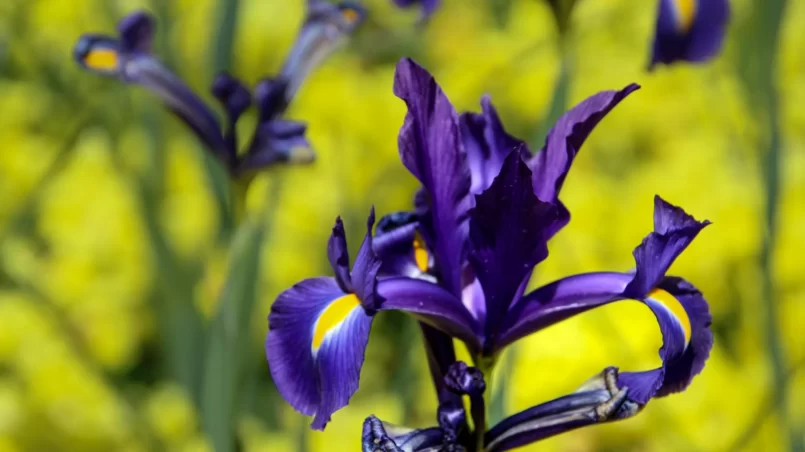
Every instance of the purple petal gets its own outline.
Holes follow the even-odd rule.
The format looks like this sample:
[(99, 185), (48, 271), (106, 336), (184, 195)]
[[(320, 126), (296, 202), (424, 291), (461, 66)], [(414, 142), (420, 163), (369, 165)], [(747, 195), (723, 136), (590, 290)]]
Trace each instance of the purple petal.
[(226, 109), (229, 123), (225, 136), (230, 158), (233, 162), (237, 160), (237, 153), (238, 145), (236, 124), (240, 117), (251, 104), (251, 94), (247, 88), (238, 80), (230, 75), (222, 72), (217, 75), (214, 81), (211, 89), (212, 93)]
[(356, 307), (344, 321), (337, 333), (326, 336), (318, 352), (317, 357), (319, 368), (319, 381), (321, 393), (321, 402), (311, 427), (322, 431), (330, 419), (331, 414), (348, 404), (350, 398), (358, 388), (361, 368), (363, 364), (366, 346), (369, 340), (372, 318), (360, 307)]
[(494, 342), (505, 315), (523, 283), (530, 275), (535, 265), (546, 258), (548, 254), (546, 234), (556, 220), (556, 210), (553, 204), (540, 201), (534, 194), (531, 182), (531, 173), (523, 159), (525, 152), (519, 148), (507, 157), (499, 174), (489, 188), (476, 198), (475, 208), (470, 212), (470, 247), (469, 260), (482, 287), (486, 305), (486, 319), (485, 336), (487, 340)]
[(159, 97), (166, 106), (193, 130), (202, 141), (228, 165), (232, 164), (230, 157), (232, 153), (228, 148), (217, 119), (207, 105), (182, 81), (155, 59), (148, 55), (143, 54), (127, 60), (123, 66), (122, 77), (125, 81), (141, 85)]
[(488, 188), (499, 172), (507, 155), (512, 151), (519, 148), (527, 149), (525, 143), (511, 136), (505, 131), (498, 115), (488, 96), (484, 96), (481, 102), (483, 114), (463, 113), (460, 117), (461, 135), (472, 179), (470, 192), (474, 194), (479, 194)]
[[(666, 349), (661, 349), (661, 354), (667, 354), (663, 359), (664, 364), (663, 369), (639, 373), (620, 373), (619, 378), (619, 385), (630, 387), (630, 398), (640, 403), (640, 397), (647, 401), (649, 397), (660, 397), (682, 391), (689, 386), (694, 376), (698, 375), (703, 369), (713, 345), (713, 335), (710, 329), (712, 319), (707, 303), (700, 292), (688, 282), (680, 278), (667, 277), (658, 285), (677, 299), (684, 309), (690, 321), (691, 336), (687, 348), (681, 351)], [(657, 389), (651, 395), (635, 393), (652, 386)]]
[(226, 109), (231, 123), (235, 123), (242, 114), (251, 104), (251, 94), (248, 89), (239, 80), (227, 73), (223, 72), (217, 75), (214, 81), (211, 89), (212, 93), (221, 103)]
[(345, 232), (342, 220), (339, 216), (335, 222), (331, 235), (328, 241), (327, 255), (336, 280), (342, 291), (346, 293), (352, 293), (354, 290), (350, 273), (350, 263), (347, 246)]
[(290, 405), (303, 414), (315, 416), (312, 427), (316, 429), (323, 429), (333, 412), (346, 405), (357, 388), (372, 319), (364, 310), (355, 296), (344, 294), (333, 278), (315, 278), (303, 281), (282, 293), (272, 306), (269, 318), (269, 330), (265, 344), (267, 357), (272, 377), (280, 393)]
[(128, 15), (119, 22), (118, 26), (118, 30), (120, 37), (120, 43), (122, 51), (126, 53), (149, 53), (151, 50), (155, 27), (155, 22), (153, 17), (148, 13), (144, 11), (139, 11)]
[(264, 79), (259, 82), (255, 89), (255, 99), (259, 112), (259, 122), (261, 123), (278, 118), (284, 113), (287, 108), (290, 101), (288, 94), (288, 88), (289, 82), (284, 78), (279, 77), (272, 79)]
[[(418, 225), (415, 215), (409, 212), (395, 212), (381, 218), (377, 225), (376, 232), (373, 242), (373, 248), (375, 253), (382, 262), (380, 273), (385, 276), (398, 276), (419, 277), (424, 272), (417, 263), (415, 243)], [(420, 253), (427, 253), (424, 247)]]
[(376, 293), (377, 275), (381, 265), (381, 261), (377, 257), (373, 249), (372, 238), (372, 231), (375, 220), (375, 212), (373, 206), (367, 221), (367, 232), (360, 248), (353, 267), (352, 278), (353, 285), (355, 292), (365, 309), (371, 313), (376, 312), (381, 301)]
[(607, 390), (599, 390), (574, 393), (530, 408), (504, 419), (487, 432), (485, 436), (486, 451), (491, 452), (505, 451), (524, 446), (543, 439), (578, 428), (594, 424), (598, 422), (593, 414), (595, 407), (607, 401), (611, 396)]
[(355, 31), (363, 22), (366, 16), (366, 10), (356, 3), (344, 3), (336, 5), (324, 1), (312, 0), (308, 2), (307, 15), (301, 29), (280, 73), (281, 77), (288, 81), (286, 101), (291, 99), (311, 71), (317, 67), (328, 57), (344, 43), (345, 39)]
[(627, 296), (634, 298), (642, 298), (657, 285), (673, 262), (685, 249), (705, 226), (709, 225), (710, 221), (699, 222), (679, 208), (668, 203), (658, 196), (655, 196), (654, 223), (654, 232), (650, 233), (634, 251), (637, 268), (634, 280), (628, 285), (625, 292)]
[[(711, 320), (707, 304), (699, 292), (691, 285), (677, 278), (666, 278), (642, 300), (654, 313), (663, 336), (663, 345), (659, 351), (663, 362), (662, 368), (638, 373), (620, 373), (619, 386), (629, 386), (629, 399), (642, 405), (646, 404), (650, 398), (680, 391), (688, 386), (693, 376), (700, 372), (712, 346)], [(614, 273), (592, 273), (568, 277), (537, 289), (520, 300), (508, 315), (506, 332), (499, 342), (499, 348), (519, 338), (586, 311), (612, 302), (631, 298), (625, 294), (625, 289), (634, 277), (630, 274)]]
[(401, 277), (380, 279), (377, 286), (377, 292), (384, 299), (379, 310), (399, 310), (411, 313), (420, 320), (464, 341), (472, 349), (477, 350), (480, 344), (476, 334), (477, 326), (475, 321), (464, 307), (460, 300), (438, 285), (423, 280)]
[(566, 176), (574, 159), (584, 142), (595, 127), (608, 113), (628, 95), (639, 88), (639, 85), (632, 84), (619, 91), (604, 91), (590, 97), (567, 112), (560, 118), (549, 133), (544, 146), (532, 159), (529, 164), (533, 174), (533, 184), (535, 193), (540, 200), (558, 204), (560, 220), (551, 232), (550, 237), (569, 222), (569, 213), (562, 203), (557, 199)]
[(259, 126), (248, 148), (247, 154), (240, 163), (239, 171), (244, 172), (258, 170), (280, 162), (286, 162), (298, 164), (305, 164), (312, 163), (315, 159), (315, 154), (305, 136), (306, 125), (298, 122), (277, 119), (268, 121)]
[(314, 326), (321, 312), (334, 300), (344, 295), (333, 278), (316, 278), (306, 280), (283, 292), (273, 304), (268, 318), (269, 328), (265, 345), (266, 354), (272, 377), (280, 393), (291, 406), (305, 415), (312, 415), (316, 413), (321, 400), (318, 388), (318, 371), (311, 349)]
[(730, 8), (728, 0), (699, 0), (694, 2), (688, 8), (686, 2), (679, 0), (661, 0), (657, 17), (655, 34), (650, 65), (650, 69), (659, 64), (668, 64), (681, 60), (698, 63), (706, 61), (718, 54), (723, 44), (730, 18)]
[(398, 7), (407, 8), (413, 5), (417, 4), (421, 4), (422, 10), (422, 19), (425, 20), (435, 12), (441, 4), (441, 0), (392, 0)]
[(408, 104), (408, 112), (400, 131), (398, 141), (401, 158), (407, 169), (422, 183), (429, 197), (429, 210), (421, 220), (421, 228), (426, 242), (435, 255), (436, 264), (445, 287), (458, 297), (462, 290), (461, 271), (468, 231), (467, 214), (470, 205), (469, 194), (470, 176), (460, 140), (457, 114), (447, 98), (429, 73), (410, 59), (402, 59), (397, 66), (394, 85), (394, 93)]

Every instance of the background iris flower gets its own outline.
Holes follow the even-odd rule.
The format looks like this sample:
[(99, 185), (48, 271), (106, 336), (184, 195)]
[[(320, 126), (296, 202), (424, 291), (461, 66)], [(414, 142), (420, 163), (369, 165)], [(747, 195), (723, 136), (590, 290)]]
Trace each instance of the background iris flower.
[[(730, 16), (729, 0), (659, 0), (653, 45), (649, 69), (660, 63), (667, 64), (682, 61), (697, 63), (706, 61), (716, 56), (721, 49), (725, 37)], [(559, 32), (563, 34), (567, 32), (570, 22), (571, 13), (579, 0), (547, 0), (554, 14)], [(439, 8), (440, 0), (393, 0), (396, 5), (405, 8), (420, 3), (422, 11), (422, 16), (425, 20)]]
[[(309, 0), (307, 4), (307, 15), (294, 45), (279, 75), (259, 81), (253, 96), (240, 81), (226, 73), (218, 74), (210, 90), (224, 107), (228, 118), (226, 129), (222, 129), (213, 111), (182, 81), (152, 55), (151, 50), (155, 25), (152, 17), (144, 12), (132, 13), (118, 24), (119, 39), (98, 35), (85, 35), (77, 43), (74, 52), (75, 59), (85, 68), (98, 74), (118, 77), (121, 81), (140, 85), (150, 90), (199, 137), (202, 142), (227, 168), (234, 177), (280, 162), (309, 163), (314, 160), (314, 154), (305, 136), (306, 125), (302, 123), (281, 118), (303, 80), (361, 24), (365, 14), (360, 6), (349, 3), (336, 5), (316, 0)], [(244, 152), (240, 152), (237, 137), (237, 124), (243, 113), (251, 106), (254, 101), (259, 113), (259, 118), (250, 142)]]
[[(662, 366), (652, 371), (613, 373), (612, 396), (623, 390), (621, 404), (628, 400), (634, 413), (652, 398), (683, 390), (702, 369), (713, 345), (709, 309), (700, 292), (686, 281), (665, 275), (674, 260), (709, 222), (698, 222), (679, 208), (655, 197), (654, 229), (635, 250), (635, 273), (598, 272), (571, 276), (523, 294), (535, 266), (548, 256), (547, 240), (569, 221), (569, 213), (557, 197), (574, 157), (595, 125), (637, 85), (594, 95), (566, 113), (548, 135), (545, 147), (532, 157), (523, 143), (506, 134), (488, 98), (483, 101), (483, 115), (464, 114), (461, 120), (431, 75), (411, 60), (402, 60), (397, 67), (394, 91), (408, 106), (408, 114), (400, 130), (399, 145), (402, 162), (424, 186), (417, 197), (417, 211), (407, 215), (394, 214), (386, 224), (402, 219), (403, 232), (384, 226), (379, 247), (370, 238), (375, 214), (370, 215), (366, 235), (350, 276), (343, 227), (338, 219), (328, 246), (328, 256), (336, 278), (309, 279), (282, 293), (272, 307), (265, 352), (280, 392), (299, 412), (315, 416), (313, 428), (322, 429), (334, 411), (346, 405), (357, 388), (373, 315), (380, 310), (406, 310), (423, 323), (437, 392), (444, 403), (446, 370), (456, 358), (447, 334), (463, 341), (483, 373), (491, 373), (499, 351), (518, 339), (587, 310), (623, 299), (640, 299), (654, 312), (663, 334)], [(392, 268), (405, 268), (395, 261), (402, 259), (432, 276), (435, 282), (409, 273), (395, 274), (383, 269), (382, 261), (390, 261)], [(435, 259), (417, 260), (419, 233), (424, 240), (424, 252), (431, 250)], [(484, 437), (478, 436), (480, 450)]]
[(729, 0), (661, 0), (659, 4), (653, 48), (650, 64), (650, 69), (660, 63), (669, 64), (679, 60), (698, 63), (709, 60), (718, 54), (722, 47), (730, 15)]

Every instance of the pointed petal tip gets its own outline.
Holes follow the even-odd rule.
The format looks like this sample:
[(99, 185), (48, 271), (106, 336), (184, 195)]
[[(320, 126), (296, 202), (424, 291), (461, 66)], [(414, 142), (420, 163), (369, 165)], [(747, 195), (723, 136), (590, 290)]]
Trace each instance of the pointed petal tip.
[(372, 233), (375, 222), (375, 206), (371, 204), (369, 215), (367, 219), (367, 230), (369, 235), (373, 234)]
[(654, 203), (655, 233), (665, 234), (686, 228), (696, 228), (697, 232), (712, 223), (706, 219), (701, 221), (697, 220), (681, 207), (673, 204), (665, 200), (657, 194), (655, 194)]

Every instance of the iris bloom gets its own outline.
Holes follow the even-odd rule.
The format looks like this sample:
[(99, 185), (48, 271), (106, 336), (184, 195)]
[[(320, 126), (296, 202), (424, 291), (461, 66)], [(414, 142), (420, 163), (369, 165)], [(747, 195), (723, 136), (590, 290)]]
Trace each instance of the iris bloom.
[(393, 0), (395, 4), (399, 7), (403, 8), (407, 8), (412, 6), (416, 4), (420, 4), (422, 11), (422, 18), (427, 19), (430, 15), (434, 13), (441, 3), (441, 0)]
[(398, 64), (393, 92), (407, 103), (408, 112), (399, 134), (399, 152), (404, 165), (422, 184), (413, 212), (392, 214), (380, 221), (376, 237), (371, 236), (372, 217), (351, 273), (341, 222), (336, 222), (327, 252), (336, 277), (307, 279), (282, 293), (274, 303), (269, 318), (266, 352), (272, 375), (281, 394), (297, 411), (314, 416), (313, 428), (322, 429), (334, 411), (344, 406), (357, 388), (372, 319), (379, 311), (404, 310), (421, 322), (438, 399), (444, 404), (455, 397), (444, 380), (455, 357), (451, 336), (464, 342), (482, 372), (489, 374), (500, 351), (514, 341), (570, 317), (618, 300), (640, 300), (654, 313), (663, 335), (660, 368), (635, 372), (610, 371), (608, 393), (619, 396), (633, 414), (652, 398), (683, 390), (702, 369), (712, 345), (709, 308), (697, 289), (680, 278), (666, 276), (666, 270), (708, 222), (698, 222), (679, 208), (655, 197), (654, 229), (634, 251), (635, 272), (595, 272), (566, 277), (526, 294), (525, 289), (534, 267), (548, 255), (547, 241), (569, 222), (570, 213), (557, 197), (571, 163), (594, 126), (638, 86), (598, 93), (564, 114), (550, 132), (543, 148), (532, 157), (525, 144), (506, 133), (488, 97), (482, 100), (483, 113), (458, 115), (430, 73), (406, 58)]
[[(679, 61), (698, 63), (707, 61), (718, 54), (723, 44), (730, 16), (729, 0), (658, 0), (659, 4), (649, 69), (658, 64), (669, 64)], [(571, 12), (577, 0), (547, 0), (561, 32), (565, 30)], [(423, 18), (429, 17), (440, 5), (440, 0), (394, 0), (395, 4), (401, 7), (409, 7), (415, 4), (421, 4)]]
[(660, 0), (656, 24), (656, 28), (650, 65), (650, 69), (659, 63), (668, 64), (681, 60), (692, 62), (704, 62), (715, 56), (721, 49), (727, 29), (730, 13), (728, 0)]
[[(223, 129), (212, 109), (206, 104), (180, 79), (160, 62), (151, 52), (154, 32), (154, 18), (144, 12), (136, 12), (124, 18), (118, 25), (119, 38), (90, 34), (81, 37), (74, 49), (74, 58), (86, 69), (97, 74), (115, 77), (126, 83), (137, 84), (149, 90), (192, 130), (205, 145), (228, 169), (233, 176), (259, 169), (278, 162), (310, 163), (315, 157), (305, 136), (306, 124), (283, 119), (283, 115), (298, 88), (309, 72), (338, 47), (362, 22), (365, 14), (359, 6), (347, 3), (336, 5), (316, 0), (309, 0), (306, 17), (296, 41), (281, 71), (276, 77), (264, 79), (256, 86), (254, 96), (240, 81), (225, 73), (218, 74), (212, 86), (211, 92), (220, 102), (227, 113), (227, 125)], [(253, 103), (257, 106), (258, 122), (250, 142), (243, 152), (239, 151), (236, 133), (236, 122)]]

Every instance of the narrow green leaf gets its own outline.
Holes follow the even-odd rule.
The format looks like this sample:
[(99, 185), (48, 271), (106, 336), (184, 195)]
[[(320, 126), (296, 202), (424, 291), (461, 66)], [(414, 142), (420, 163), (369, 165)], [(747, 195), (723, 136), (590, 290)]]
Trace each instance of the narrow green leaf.
[(775, 79), (778, 68), (778, 57), (779, 37), (787, 0), (753, 0), (751, 13), (747, 17), (740, 35), (739, 74), (744, 84), (744, 89), (756, 119), (766, 133), (758, 144), (764, 158), (762, 164), (766, 198), (765, 214), (762, 220), (765, 232), (759, 264), (762, 271), (762, 289), (764, 297), (762, 321), (766, 345), (771, 363), (774, 393), (773, 400), (784, 430), (787, 434), (790, 451), (805, 451), (805, 439), (803, 430), (791, 417), (787, 406), (789, 389), (786, 377), (787, 365), (783, 348), (783, 340), (779, 334), (779, 319), (777, 290), (774, 284), (774, 267), (780, 186), (780, 171), (784, 163), (780, 127), (779, 95)]
[(164, 191), (165, 158), (164, 133), (159, 116), (162, 112), (158, 112), (155, 107), (150, 107), (146, 115), (146, 126), (153, 145), (149, 146), (149, 170), (136, 185), (142, 209), (142, 215), (149, 238), (154, 260), (155, 278), (152, 299), (162, 343), (165, 347), (164, 362), (168, 375), (184, 387), (197, 406), (200, 400), (201, 367), (203, 355), (204, 323), (194, 304), (194, 286), (200, 275), (194, 269), (175, 254), (160, 224), (160, 204)]
[(235, 445), (234, 436), (237, 413), (239, 388), (243, 373), (251, 348), (250, 322), (257, 296), (257, 286), (259, 277), (260, 251), (264, 235), (263, 223), (248, 219), (237, 231), (231, 252), (231, 262), (228, 276), (221, 296), (217, 313), (210, 327), (207, 345), (201, 407), (204, 426), (216, 452), (232, 451)]
[(568, 103), (571, 78), (569, 55), (560, 55), (560, 65), (552, 100), (548, 110), (539, 125), (530, 145), (531, 151), (536, 152), (541, 149), (550, 130), (565, 111)]

